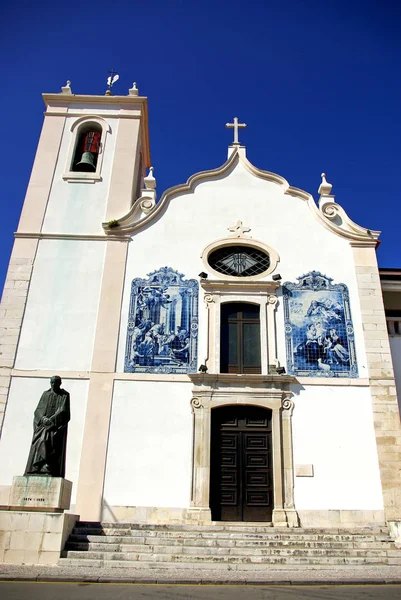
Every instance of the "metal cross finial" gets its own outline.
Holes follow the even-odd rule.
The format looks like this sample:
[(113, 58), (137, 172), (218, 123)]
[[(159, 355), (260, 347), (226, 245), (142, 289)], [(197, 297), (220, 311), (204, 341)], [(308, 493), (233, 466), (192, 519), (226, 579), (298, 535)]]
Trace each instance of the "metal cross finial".
[(113, 84), (113, 79), (117, 72), (116, 73), (112, 67), (112, 70), (108, 72), (110, 76), (108, 79), (109, 83), (109, 88), (110, 90)]
[(233, 237), (240, 237), (244, 235), (244, 233), (248, 232), (252, 229), (243, 225), (243, 223), (241, 220), (237, 220), (235, 224), (229, 227), (228, 229), (231, 233), (232, 231), (234, 235)]
[(235, 122), (231, 123), (226, 123), (226, 128), (233, 128), (234, 130), (234, 138), (233, 145), (239, 145), (238, 136), (238, 129), (241, 128), (245, 128), (248, 126), (244, 123), (238, 123), (238, 118), (236, 117), (232, 120)]

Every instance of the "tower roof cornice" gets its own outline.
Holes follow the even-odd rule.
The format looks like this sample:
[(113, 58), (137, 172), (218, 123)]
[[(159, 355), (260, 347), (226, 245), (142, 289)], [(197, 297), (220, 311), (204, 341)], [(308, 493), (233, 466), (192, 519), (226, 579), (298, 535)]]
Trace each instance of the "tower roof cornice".
[(46, 106), (57, 104), (58, 105), (65, 105), (76, 104), (77, 102), (90, 104), (117, 105), (123, 104), (124, 105), (136, 105), (140, 104), (147, 107), (147, 97), (130, 95), (124, 96), (100, 95), (92, 95), (53, 93), (43, 93), (42, 97)]

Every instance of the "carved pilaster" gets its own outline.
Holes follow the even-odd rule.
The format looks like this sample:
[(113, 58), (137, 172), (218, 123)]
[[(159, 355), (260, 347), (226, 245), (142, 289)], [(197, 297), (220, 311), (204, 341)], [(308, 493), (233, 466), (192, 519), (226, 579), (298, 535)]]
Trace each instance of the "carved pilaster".
[(209, 521), (211, 518), (209, 504), (210, 472), (210, 433), (211, 413), (208, 399), (198, 396), (194, 396), (191, 400), (191, 405), (193, 416), (193, 464), (192, 477), (191, 506), (200, 509), (209, 515)]
[(268, 364), (278, 364), (277, 352), (276, 343), (276, 328), (275, 311), (277, 303), (277, 296), (273, 294), (269, 294), (267, 300), (267, 327), (268, 335), (267, 333), (268, 341)]
[(283, 391), (281, 423), (282, 431), (282, 449), (283, 471), (284, 501), (284, 508), (286, 512), (288, 525), (290, 527), (296, 527), (299, 523), (298, 516), (295, 510), (294, 503), (294, 475), (293, 454), (292, 431), (292, 417), (294, 406), (294, 402), (292, 397), (292, 393), (288, 391)]
[(216, 296), (213, 294), (205, 293), (204, 297), (204, 301), (207, 308), (207, 342), (206, 340), (207, 348), (207, 354), (205, 358), (205, 364), (210, 372), (217, 372), (219, 369), (219, 365), (216, 365), (216, 357), (218, 354), (216, 347), (216, 340), (218, 339), (216, 333), (216, 325), (218, 309), (216, 309)]

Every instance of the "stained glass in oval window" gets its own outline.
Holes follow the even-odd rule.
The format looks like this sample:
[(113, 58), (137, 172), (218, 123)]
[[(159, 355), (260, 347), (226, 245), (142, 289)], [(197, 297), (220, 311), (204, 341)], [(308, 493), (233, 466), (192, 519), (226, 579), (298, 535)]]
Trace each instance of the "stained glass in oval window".
[(270, 265), (270, 258), (268, 254), (259, 249), (249, 246), (239, 245), (237, 246), (225, 246), (213, 251), (209, 256), (208, 261), (211, 267), (216, 271), (224, 275), (240, 277), (249, 277), (259, 275), (268, 269)]

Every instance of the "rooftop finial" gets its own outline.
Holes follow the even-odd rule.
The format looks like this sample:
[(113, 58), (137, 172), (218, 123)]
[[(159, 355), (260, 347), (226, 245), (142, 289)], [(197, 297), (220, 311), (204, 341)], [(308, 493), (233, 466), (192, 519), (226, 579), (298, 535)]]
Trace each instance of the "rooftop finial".
[(67, 80), (66, 85), (61, 88), (63, 94), (71, 94), (72, 92), (70, 87), (71, 83), (71, 81), (69, 80)]
[(240, 144), (238, 140), (238, 129), (241, 128), (245, 128), (248, 126), (244, 123), (240, 123), (239, 124), (237, 116), (232, 120), (235, 122), (231, 123), (226, 123), (226, 128), (230, 128), (234, 129), (234, 140), (232, 145), (234, 145), (239, 146)]
[(154, 176), (153, 175), (154, 168), (152, 165), (149, 169), (149, 173), (147, 177), (144, 178), (144, 182), (146, 190), (152, 189), (152, 190), (156, 188), (156, 180)]
[(136, 96), (138, 96), (138, 92), (139, 94), (136, 84), (136, 82), (133, 82), (132, 86), (133, 87), (129, 89), (129, 95)]
[(321, 173), (322, 181), (319, 187), (318, 192), (321, 196), (326, 196), (330, 195), (332, 188), (332, 184), (328, 183), (326, 179), (326, 173)]

